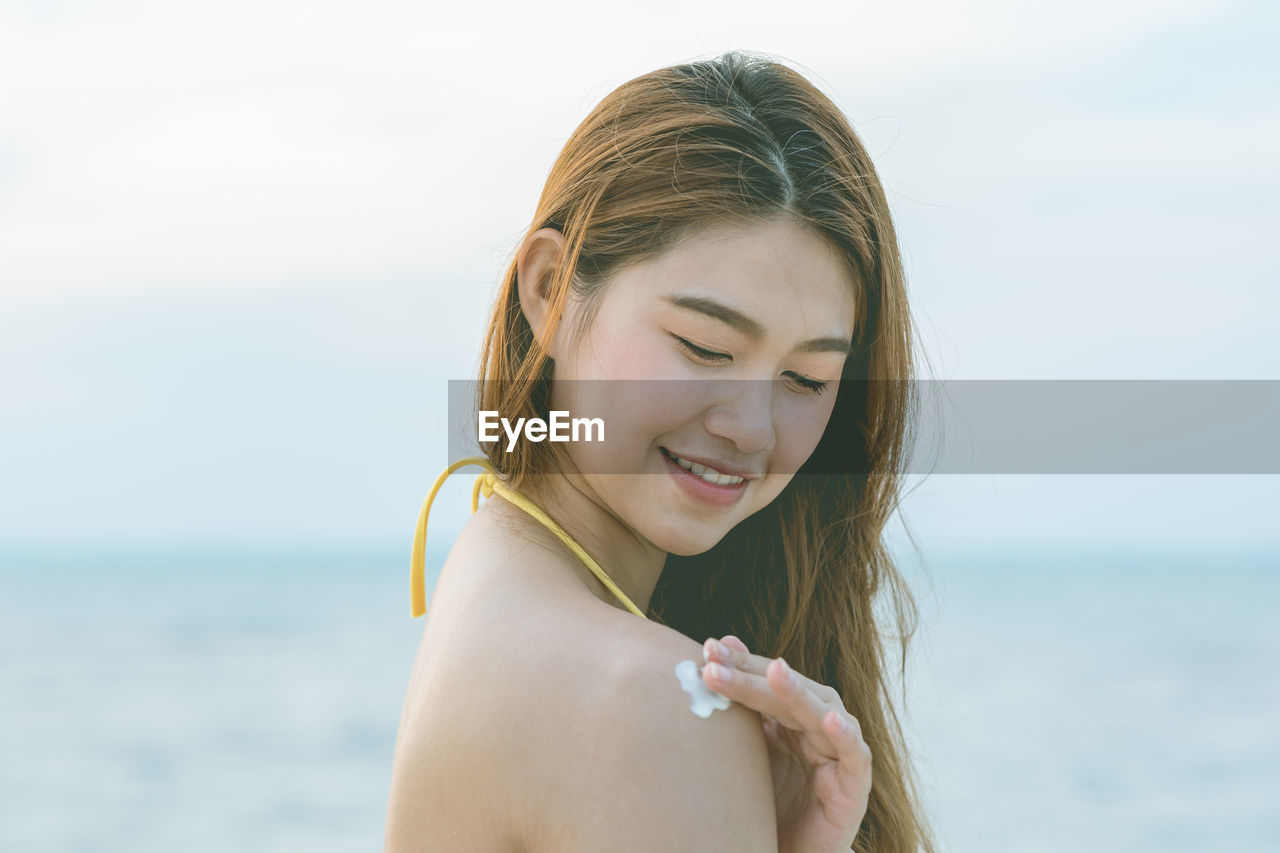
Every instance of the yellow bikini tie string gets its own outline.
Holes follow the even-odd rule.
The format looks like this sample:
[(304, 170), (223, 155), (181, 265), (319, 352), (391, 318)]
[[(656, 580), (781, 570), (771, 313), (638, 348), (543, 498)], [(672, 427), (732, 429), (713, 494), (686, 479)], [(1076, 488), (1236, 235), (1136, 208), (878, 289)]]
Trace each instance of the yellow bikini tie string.
[(411, 564), (411, 611), (414, 618), (425, 613), (425, 548), (428, 516), (433, 501), (448, 476), (458, 469), (468, 465), (477, 465), (485, 469), (485, 473), (477, 476), (472, 492), (472, 514), (478, 510), (480, 496), (489, 497), (495, 492), (522, 509), (549, 529), (576, 554), (610, 591), (614, 593), (631, 612), (643, 618), (648, 618), (621, 590), (608, 576), (595, 560), (554, 521), (525, 496), (505, 485), (498, 477), (496, 470), (487, 458), (478, 456), (465, 458), (448, 466), (435, 482), (421, 509), (415, 536)]

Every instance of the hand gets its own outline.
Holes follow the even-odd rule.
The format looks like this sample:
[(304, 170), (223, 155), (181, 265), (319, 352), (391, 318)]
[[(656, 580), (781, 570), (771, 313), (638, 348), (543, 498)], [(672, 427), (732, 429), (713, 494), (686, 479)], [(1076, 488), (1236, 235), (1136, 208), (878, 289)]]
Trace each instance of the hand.
[[(776, 799), (780, 853), (848, 853), (866, 812), (871, 784), (871, 751), (862, 739), (859, 723), (845, 708), (837, 691), (790, 670), (783, 658), (771, 659), (751, 654), (743, 642), (731, 635), (722, 638), (729, 654), (719, 652), (713, 637), (703, 645), (708, 664), (703, 670), (703, 681), (709, 688), (760, 713), (769, 747)], [(721, 669), (728, 678), (716, 677)]]

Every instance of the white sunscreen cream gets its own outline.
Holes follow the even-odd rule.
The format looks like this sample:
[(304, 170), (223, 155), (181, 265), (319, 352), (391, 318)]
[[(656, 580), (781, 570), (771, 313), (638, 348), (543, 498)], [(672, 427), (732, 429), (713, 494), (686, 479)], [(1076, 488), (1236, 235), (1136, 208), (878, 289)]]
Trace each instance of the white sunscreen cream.
[[(695, 661), (685, 660), (675, 664), (675, 674), (683, 690), (690, 694), (690, 711), (701, 718), (707, 718), (717, 709), (726, 710), (731, 706), (731, 700), (707, 687), (702, 678)], [(704, 649), (704, 659), (706, 654)]]

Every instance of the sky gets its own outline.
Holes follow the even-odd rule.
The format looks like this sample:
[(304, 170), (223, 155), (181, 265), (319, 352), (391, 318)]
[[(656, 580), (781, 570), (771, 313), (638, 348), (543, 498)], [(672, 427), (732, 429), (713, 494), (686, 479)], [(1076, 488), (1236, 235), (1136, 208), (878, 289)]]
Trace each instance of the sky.
[[(950, 3), (655, 3), (606, 19), (596, 3), (54, 3), (0, 3), (0, 542), (411, 541), (420, 501), (443, 466), (446, 380), (473, 376), (486, 310), (554, 159), (575, 127), (611, 89), (644, 72), (738, 48), (764, 51), (802, 71), (845, 111), (874, 159), (894, 210), (929, 377), (956, 379), (1280, 379), (1280, 263), (1271, 247), (1280, 221), (1280, 13), (1273, 4), (1204, 2)], [(1161, 544), (1279, 543), (1280, 476), (958, 476), (914, 478), (900, 518), (924, 542), (1114, 541)], [(433, 514), (433, 540), (446, 542), (465, 516), (470, 478), (459, 478)]]

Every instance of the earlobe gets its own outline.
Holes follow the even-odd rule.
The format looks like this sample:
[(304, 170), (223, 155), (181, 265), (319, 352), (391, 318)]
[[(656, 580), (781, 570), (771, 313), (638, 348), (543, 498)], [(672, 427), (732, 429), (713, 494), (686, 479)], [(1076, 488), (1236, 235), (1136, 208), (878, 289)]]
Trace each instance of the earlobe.
[(517, 257), (517, 288), (521, 309), (534, 335), (534, 339), (554, 360), (556, 347), (554, 341), (546, 341), (546, 331), (550, 321), (551, 299), (550, 287), (560, 259), (564, 241), (563, 235), (557, 229), (548, 227), (540, 229), (529, 236), (521, 248)]

